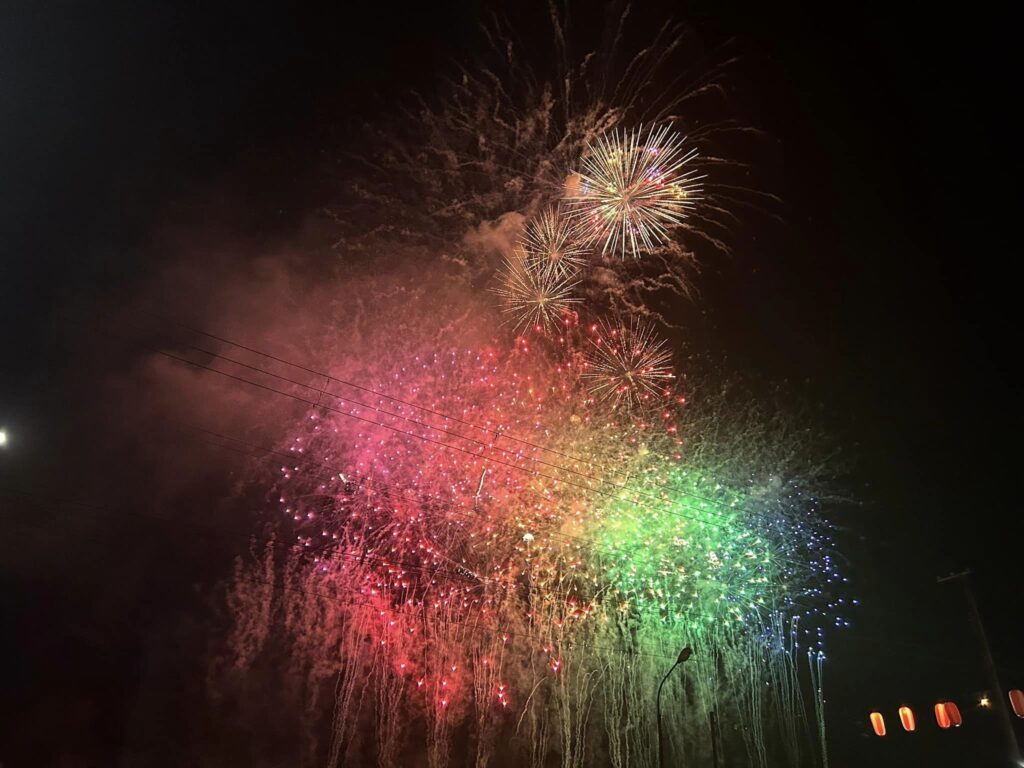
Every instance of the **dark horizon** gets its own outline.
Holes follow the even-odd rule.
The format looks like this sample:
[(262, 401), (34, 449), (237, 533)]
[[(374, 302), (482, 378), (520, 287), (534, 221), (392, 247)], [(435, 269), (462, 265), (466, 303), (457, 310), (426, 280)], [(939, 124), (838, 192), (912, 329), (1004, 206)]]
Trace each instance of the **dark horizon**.
[[(104, 13), (25, 4), (5, 12), (0, 53), (4, 77), (1, 323), (6, 357), (0, 382), (0, 425), (9, 437), (0, 459), (6, 664), (0, 765), (147, 765), (146, 750), (167, 749), (160, 759), (173, 763), (174, 720), (201, 691), (181, 655), (203, 651), (201, 628), (215, 616), (217, 588), (256, 530), (252, 522), (215, 519), (208, 532), (196, 533), (197, 511), (177, 530), (163, 522), (177, 501), (162, 476), (120, 474), (158, 446), (171, 468), (187, 467), (188, 442), (169, 432), (105, 428), (107, 418), (127, 417), (109, 380), (132, 369), (124, 348), (81, 331), (81, 321), (129, 304), (183, 248), (260, 252), (268, 243), (299, 248), (325, 240), (315, 217), (337, 193), (343, 151), (364, 126), (392, 115), (410, 89), (426, 94), (482, 46), (477, 24), (491, 5), (296, 9), (287, 4), (207, 9), (150, 2), (109, 6)], [(766, 393), (778, 387), (829, 435), (844, 468), (836, 485), (852, 502), (828, 509), (859, 605), (850, 627), (831, 635), (825, 679), (831, 765), (962, 765), (967, 756), (995, 761), (995, 718), (971, 706), (989, 688), (961, 592), (935, 578), (968, 569), (1005, 688), (1024, 688), (1014, 482), (1020, 452), (1012, 351), (1018, 346), (1008, 221), (1011, 183), (1009, 19), (980, 7), (955, 17), (871, 5), (834, 19), (826, 9), (660, 2), (633, 9), (641, 28), (669, 17), (690, 25), (707, 62), (727, 60), (735, 113), (763, 136), (755, 179), (781, 201), (752, 214), (731, 257), (703, 263), (694, 278), (695, 296), (678, 312), (697, 353), (707, 353)], [(551, 47), (543, 3), (501, 7), (529, 52)], [(218, 509), (238, 473), (199, 475), (192, 497)], [(966, 723), (959, 733), (939, 733), (930, 707), (941, 698), (958, 698)], [(895, 709), (911, 704), (920, 722), (916, 734), (900, 734)], [(874, 708), (885, 712), (891, 736), (876, 740), (866, 719)], [(598, 35), (601, 20), (582, 19), (577, 34)], [(162, 712), (171, 725), (151, 725)]]

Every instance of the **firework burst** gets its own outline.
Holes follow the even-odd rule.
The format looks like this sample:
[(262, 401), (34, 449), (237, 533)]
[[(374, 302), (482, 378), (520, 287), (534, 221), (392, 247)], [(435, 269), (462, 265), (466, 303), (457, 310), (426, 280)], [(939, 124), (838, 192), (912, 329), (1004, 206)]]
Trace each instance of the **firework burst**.
[[(825, 754), (821, 669), (825, 626), (846, 624), (842, 583), (817, 499), (826, 466), (807, 452), (806, 432), (720, 387), (695, 387), (695, 404), (676, 397), (669, 345), (644, 321), (646, 296), (687, 289), (686, 254), (671, 238), (700, 198), (691, 152), (669, 125), (612, 131), (623, 114), (685, 114), (700, 118), (702, 144), (715, 138), (700, 102), (654, 87), (681, 72), (670, 52), (688, 49), (680, 29), (669, 25), (624, 68), (602, 69), (596, 53), (575, 64), (551, 87), (537, 88), (529, 70), (471, 66), (435, 108), (423, 103), (412, 124), (384, 131), (370, 167), (386, 172), (357, 177), (349, 207), (337, 209), (344, 245), (389, 256), (365, 279), (339, 267), (339, 289), (367, 298), (359, 313), (330, 297), (335, 312), (295, 341), (328, 361), (323, 372), (266, 356), (267, 371), (242, 361), (264, 356), (248, 346), (217, 362), (242, 372), (231, 379), (290, 397), (312, 405), (274, 450), (273, 501), (282, 519), (261, 560), (238, 564), (228, 598), (233, 620), (224, 688), (246, 698), (253, 688), (240, 669), (285, 682), (297, 707), (280, 707), (311, 761), (353, 765), (373, 754), (382, 768), (417, 760), (434, 768), (471, 760), (475, 765), (652, 765), (672, 754), (677, 764), (706, 764), (703, 735), (712, 710), (734, 737), (722, 741), (723, 763), (806, 766)], [(477, 304), (477, 281), (495, 265), (472, 257), (471, 231), (483, 236), (496, 227), (506, 258), (493, 288), (518, 335), (533, 326), (545, 339), (509, 338)], [(700, 671), (656, 703), (648, 695), (682, 646), (693, 647)], [(821, 749), (807, 749), (803, 696), (811, 690)], [(698, 225), (731, 223), (732, 213), (718, 203), (703, 208)], [(587, 330), (575, 321), (584, 295), (598, 300), (586, 312), (605, 317)], [(674, 724), (664, 745), (653, 738), (661, 705)], [(546, 201), (509, 252), (505, 238)], [(674, 258), (624, 261), (671, 244)], [(596, 252), (616, 260), (592, 275), (585, 272)], [(494, 52), (506, 63), (512, 37), (498, 33)], [(304, 301), (319, 319), (325, 302)], [(577, 156), (580, 136), (597, 137)], [(558, 203), (550, 193), (565, 180)], [(455, 755), (468, 744), (477, 754)]]
[(685, 139), (666, 125), (659, 129), (652, 127), (645, 132), (642, 127), (621, 134), (617, 131), (602, 136), (593, 144), (587, 143), (580, 170), (567, 192), (573, 218), (578, 220), (586, 242), (600, 245), (602, 254), (616, 254), (622, 258), (653, 250), (669, 241), (671, 228), (682, 224), (699, 199), (702, 176), (688, 166), (697, 156), (697, 150), (684, 148)]
[(544, 264), (533, 261), (524, 253), (520, 251), (505, 260), (499, 284), (495, 291), (503, 300), (505, 312), (512, 316), (515, 332), (531, 326), (544, 330), (550, 329), (580, 299), (573, 296), (573, 290), (579, 281), (576, 270), (568, 271), (555, 269), (549, 264)]
[(542, 268), (549, 268), (563, 276), (578, 272), (585, 264), (587, 250), (576, 220), (563, 214), (556, 207), (549, 207), (528, 224), (522, 247), (527, 259), (532, 265)]
[(628, 324), (612, 325), (604, 322), (596, 329), (591, 348), (586, 359), (586, 368), (582, 376), (592, 394), (597, 398), (636, 407), (645, 405), (663, 394), (675, 378), (671, 368), (671, 353), (666, 349), (664, 340), (656, 338), (650, 326), (635, 319)]

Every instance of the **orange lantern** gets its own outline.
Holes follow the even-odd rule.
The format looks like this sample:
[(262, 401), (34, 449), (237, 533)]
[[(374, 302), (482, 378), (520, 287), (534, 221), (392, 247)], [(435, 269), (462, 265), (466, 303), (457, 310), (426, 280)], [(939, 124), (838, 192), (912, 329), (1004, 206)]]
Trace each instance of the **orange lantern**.
[(934, 707), (935, 718), (938, 725), (941, 729), (949, 729), (952, 725), (952, 721), (947, 710), (946, 703), (944, 702), (937, 702)]
[(1024, 691), (1017, 689), (1011, 689), (1008, 694), (1012, 709), (1019, 718), (1024, 718)]
[(901, 723), (905, 731), (910, 732), (915, 731), (916, 725), (915, 719), (912, 709), (906, 706), (899, 707), (899, 715)]
[(872, 712), (870, 715), (870, 721), (875, 734), (880, 737), (885, 736), (886, 732), (884, 717), (880, 712)]
[(957, 705), (951, 701), (941, 702), (953, 727), (959, 727), (962, 723), (962, 718)]

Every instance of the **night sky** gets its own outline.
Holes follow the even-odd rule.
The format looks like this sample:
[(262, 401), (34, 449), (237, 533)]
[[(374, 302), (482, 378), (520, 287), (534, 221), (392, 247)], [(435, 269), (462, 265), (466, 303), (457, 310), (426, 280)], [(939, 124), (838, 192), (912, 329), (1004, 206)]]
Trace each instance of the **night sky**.
[[(369, 3), (316, 10), (266, 2), (223, 7), (144, 0), (89, 9), (83, 4), (7, 3), (0, 15), (0, 350), (0, 422), (11, 442), (0, 454), (0, 560), (3, 674), (0, 678), (0, 765), (174, 765), (176, 719), (203, 690), (186, 658), (202, 652), (202, 628), (233, 555), (246, 548), (251, 524), (223, 521), (203, 531), (168, 523), (161, 484), (132, 469), (137, 444), (119, 439), (118, 405), (99, 381), (125, 363), (113, 345), (82, 331), (82, 319), (116, 306), (152, 275), (183, 227), (209, 242), (256, 243), (297, 238), (311, 214), (331, 202), (336, 155), (360, 124), (391, 113), (409, 88), (429, 93), (437, 78), (479, 48), (477, 21), (491, 6)], [(980, 4), (953, 14), (875, 4), (847, 7), (659, 1), (634, 12), (642, 28), (670, 16), (692, 24), (708, 62), (738, 53), (729, 75), (737, 113), (767, 136), (763, 185), (783, 201), (750, 225), (733, 257), (703, 265), (693, 305), (680, 310), (701, 343), (754, 382), (782, 383), (807, 406), (841, 451), (844, 490), (854, 502), (832, 513), (861, 606), (851, 629), (834, 636), (826, 680), (833, 765), (977, 765), (996, 738), (989, 721), (944, 743), (935, 729), (879, 745), (868, 738), (867, 711), (911, 702), (925, 721), (939, 695), (970, 702), (988, 688), (960, 589), (934, 578), (968, 567), (1006, 687), (1024, 687), (1019, 570), (1020, 412), (1013, 375), (1019, 343), (1012, 184), (1016, 153), (1009, 20)], [(506, 11), (528, 49), (549, 44), (543, 3)], [(153, 430), (147, 450), (189, 451), (170, 431)], [(229, 476), (199, 482), (210, 500), (231, 492)], [(597, 34), (599, 20), (580, 19), (580, 36)]]

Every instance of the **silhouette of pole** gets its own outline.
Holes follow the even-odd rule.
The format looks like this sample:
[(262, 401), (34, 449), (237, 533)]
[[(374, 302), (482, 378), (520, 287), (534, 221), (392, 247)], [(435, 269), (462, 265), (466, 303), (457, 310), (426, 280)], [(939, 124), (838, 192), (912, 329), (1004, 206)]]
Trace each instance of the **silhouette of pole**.
[(665, 768), (665, 755), (664, 742), (662, 730), (662, 721), (660, 700), (663, 687), (669, 677), (675, 669), (689, 659), (692, 654), (692, 648), (688, 646), (682, 649), (674, 665), (668, 671), (662, 679), (659, 685), (656, 698), (657, 726), (659, 757), (659, 764), (660, 768)]
[(1014, 766), (1021, 765), (1020, 750), (999, 679), (998, 673), (977, 604), (969, 580), (971, 573), (969, 569), (961, 572), (938, 578), (936, 582), (941, 583), (954, 580), (960, 580), (963, 586), (965, 595), (973, 625), (981, 647), (985, 669), (993, 695), (993, 703), (1002, 727), (1005, 742)]
[(716, 714), (714, 710), (709, 711), (709, 724), (712, 743), (712, 762), (713, 768), (719, 768), (718, 745), (718, 726)]

